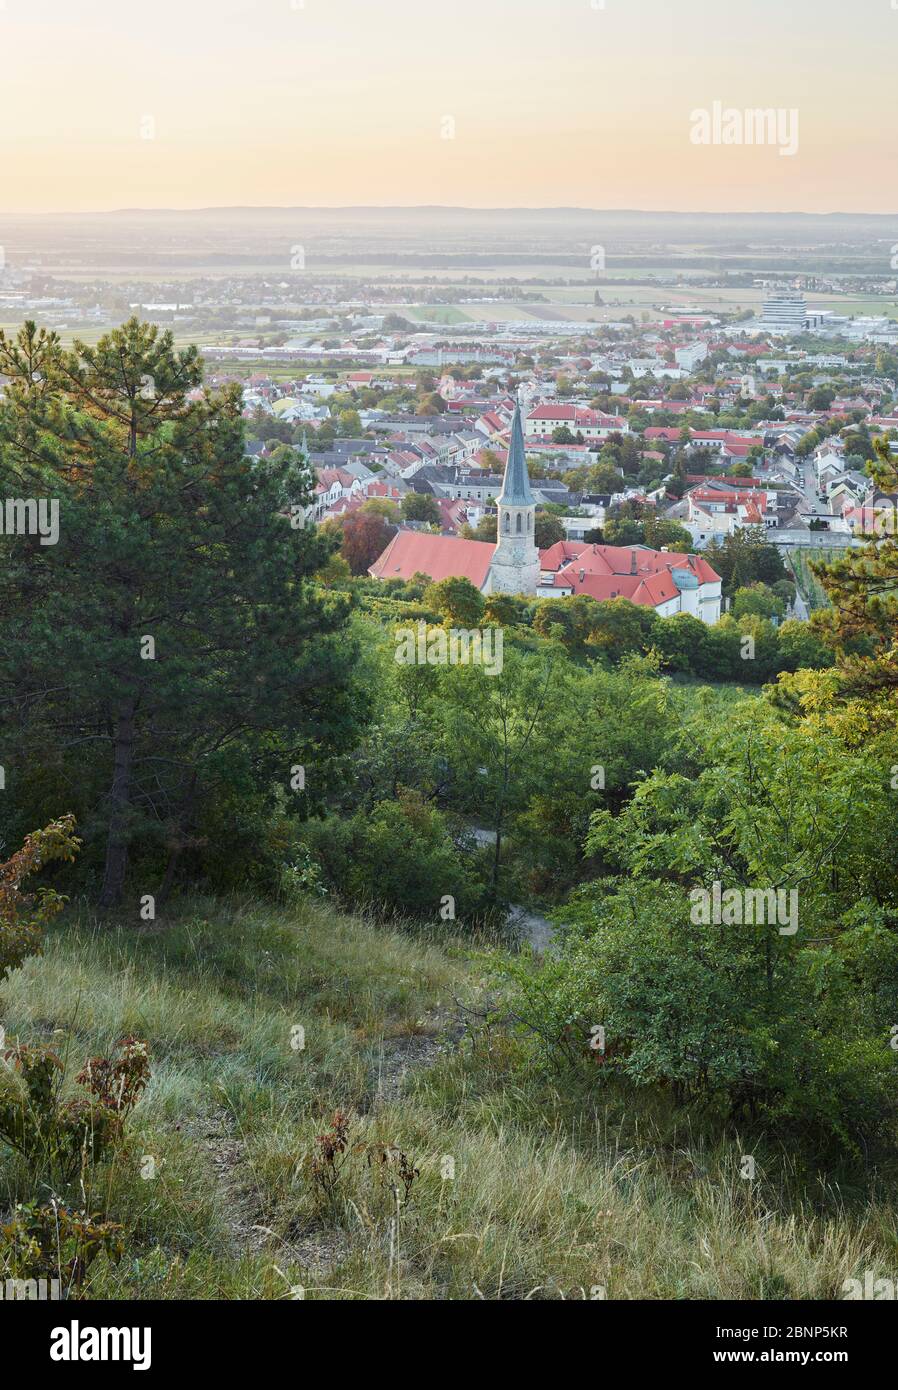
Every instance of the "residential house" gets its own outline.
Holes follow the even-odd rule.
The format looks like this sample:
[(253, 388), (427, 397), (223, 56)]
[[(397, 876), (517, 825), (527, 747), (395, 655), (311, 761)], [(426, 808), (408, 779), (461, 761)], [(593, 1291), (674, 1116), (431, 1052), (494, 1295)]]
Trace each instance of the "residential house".
[(638, 605), (652, 607), (662, 618), (688, 612), (709, 625), (718, 622), (721, 612), (722, 579), (702, 557), (678, 552), (656, 551), (644, 546), (623, 547), (595, 545), (566, 540), (558, 543), (541, 553), (541, 574), (537, 594), (542, 597), (560, 597), (584, 594), (601, 601), (622, 597)]

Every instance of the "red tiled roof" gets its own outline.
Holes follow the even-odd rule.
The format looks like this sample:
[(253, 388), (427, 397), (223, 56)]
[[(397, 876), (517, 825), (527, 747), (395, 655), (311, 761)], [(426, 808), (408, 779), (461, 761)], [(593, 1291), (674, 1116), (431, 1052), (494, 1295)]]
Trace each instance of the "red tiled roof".
[(338, 499), (329, 507), (325, 511), (322, 519), (326, 520), (340, 516), (344, 516), (360, 509), (365, 504), (365, 498), (357, 495), (352, 497), (342, 497)]
[[(623, 596), (640, 605), (656, 607), (676, 596), (678, 590), (670, 574), (674, 568), (689, 567), (700, 584), (720, 582), (720, 577), (701, 556), (676, 552), (663, 552), (637, 547), (585, 545), (581, 542), (560, 541), (540, 554), (541, 570), (554, 572), (551, 583), (556, 589), (568, 589), (602, 600)], [(495, 552), (495, 544), (401, 529), (369, 571), (374, 578), (408, 580), (416, 573), (428, 574), (435, 582), (448, 577), (466, 577), (479, 589), (485, 583)]]
[(622, 417), (609, 415), (587, 408), (567, 403), (565, 404), (543, 404), (536, 407), (529, 412), (526, 418), (530, 420), (564, 420), (578, 425), (593, 426), (601, 424), (611, 424), (620, 425), (624, 423)]
[(374, 577), (381, 579), (398, 578), (408, 580), (416, 573), (428, 574), (434, 582), (449, 577), (465, 577), (479, 589), (485, 583), (496, 547), (494, 543), (477, 541), (408, 530), (400, 530), (368, 572)]
[[(568, 542), (558, 542), (548, 550), (541, 552), (541, 566), (543, 570), (557, 570), (555, 584), (571, 585), (579, 592), (590, 575), (595, 578), (620, 580), (625, 578), (648, 583), (653, 577), (667, 573), (673, 568), (688, 567), (694, 572), (700, 584), (720, 582), (720, 577), (703, 557), (686, 553), (659, 551), (637, 547), (624, 547)], [(584, 581), (578, 578), (583, 571)]]
[(459, 527), (468, 521), (468, 502), (464, 500), (437, 499), (443, 530), (455, 533)]
[(540, 553), (541, 566), (542, 570), (557, 570), (570, 559), (580, 554), (584, 547), (583, 542), (560, 540)]
[(345, 487), (351, 487), (355, 480), (354, 475), (338, 467), (339, 468), (323, 468), (315, 470), (318, 480), (328, 488), (336, 482)]
[(647, 576), (612, 574), (608, 575), (586, 572), (581, 579), (580, 571), (573, 567), (573, 571), (564, 571), (555, 578), (556, 587), (571, 588), (574, 593), (586, 595), (599, 601), (606, 601), (621, 597), (641, 606), (655, 607), (675, 597), (678, 592), (669, 572)]

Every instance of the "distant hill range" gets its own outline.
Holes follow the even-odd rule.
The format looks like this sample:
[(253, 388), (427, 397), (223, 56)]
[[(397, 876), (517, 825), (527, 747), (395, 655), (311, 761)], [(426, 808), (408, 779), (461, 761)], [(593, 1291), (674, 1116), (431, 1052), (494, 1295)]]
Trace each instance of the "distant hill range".
[(598, 245), (620, 265), (764, 271), (836, 269), (876, 273), (888, 266), (891, 246), (898, 241), (898, 214), (770, 212), (740, 213), (610, 210), (565, 207), (538, 208), (390, 207), (233, 207), (186, 209), (125, 209), (89, 214), (19, 215), (0, 218), (0, 239), (12, 264), (26, 260), (50, 270), (165, 270), (171, 274), (290, 269), (290, 248), (302, 245), (308, 272), (332, 266), (403, 266), (418, 269), (550, 266), (582, 268)]

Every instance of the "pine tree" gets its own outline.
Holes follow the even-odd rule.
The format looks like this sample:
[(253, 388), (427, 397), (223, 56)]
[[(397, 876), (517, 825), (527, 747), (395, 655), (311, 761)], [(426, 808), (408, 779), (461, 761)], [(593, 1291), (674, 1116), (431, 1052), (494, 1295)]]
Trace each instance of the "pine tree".
[[(898, 537), (886, 527), (883, 536), (870, 539), (863, 547), (852, 547), (831, 564), (815, 563), (811, 565), (830, 601), (831, 607), (815, 614), (812, 621), (823, 638), (837, 652), (842, 692), (855, 697), (881, 699), (898, 688)], [(898, 494), (898, 467), (886, 440), (877, 440), (870, 471), (878, 487), (887, 494)]]
[(290, 450), (276, 462), (245, 459), (240, 394), (235, 386), (216, 396), (203, 388), (202, 364), (196, 349), (175, 350), (171, 334), (133, 319), (91, 347), (81, 343), (65, 352), (56, 336), (27, 323), (14, 341), (0, 333), (0, 371), (10, 379), (0, 413), (0, 497), (54, 498), (59, 504), (59, 542), (44, 546), (36, 536), (7, 535), (0, 539), (0, 601), (5, 618), (0, 677), (0, 762), (39, 764), (45, 761), (80, 792), (88, 833), (103, 842), (102, 906), (120, 901), (136, 837), (160, 834), (176, 855), (215, 761), (241, 741), (261, 749), (274, 733), (292, 745), (319, 749), (348, 734), (347, 691), (352, 655), (344, 638), (348, 599), (321, 591), (310, 579), (332, 553), (332, 542), (296, 522), (310, 496), (310, 476), (302, 460)]

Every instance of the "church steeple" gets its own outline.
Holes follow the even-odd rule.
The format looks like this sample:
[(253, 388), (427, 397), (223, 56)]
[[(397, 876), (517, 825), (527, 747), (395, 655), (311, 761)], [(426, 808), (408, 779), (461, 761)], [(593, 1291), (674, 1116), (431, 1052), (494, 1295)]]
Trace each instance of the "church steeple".
[(498, 505), (519, 506), (535, 506), (535, 501), (531, 492), (525, 454), (520, 405), (516, 403), (512, 424), (510, 445), (507, 458), (502, 490), (497, 500)]
[(540, 574), (539, 553), (535, 544), (535, 520), (536, 502), (530, 487), (525, 454), (520, 405), (516, 403), (502, 489), (497, 499), (498, 519), (497, 546), (490, 572), (490, 591), (511, 594), (534, 594), (536, 590)]

